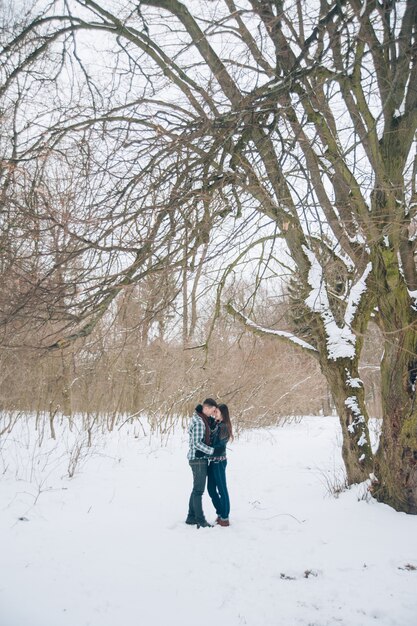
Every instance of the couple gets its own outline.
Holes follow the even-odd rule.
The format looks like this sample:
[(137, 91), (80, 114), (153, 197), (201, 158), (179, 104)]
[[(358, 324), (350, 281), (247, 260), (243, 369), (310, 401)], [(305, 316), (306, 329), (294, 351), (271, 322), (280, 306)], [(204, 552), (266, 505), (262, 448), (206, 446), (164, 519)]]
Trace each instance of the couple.
[(216, 401), (208, 397), (204, 402), (196, 406), (189, 428), (189, 447), (188, 458), (193, 476), (193, 489), (190, 497), (188, 515), (185, 523), (199, 527), (213, 527), (205, 518), (202, 506), (202, 498), (207, 478), (207, 488), (217, 513), (216, 523), (224, 527), (229, 525), (229, 518), (230, 504), (226, 481), (226, 446), (228, 441), (233, 438), (231, 422), (227, 405), (223, 404), (217, 405)]

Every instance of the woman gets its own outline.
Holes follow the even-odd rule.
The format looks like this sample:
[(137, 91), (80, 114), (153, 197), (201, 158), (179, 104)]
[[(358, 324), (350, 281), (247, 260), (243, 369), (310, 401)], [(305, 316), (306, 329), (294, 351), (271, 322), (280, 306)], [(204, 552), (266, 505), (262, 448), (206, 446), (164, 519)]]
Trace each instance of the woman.
[(226, 468), (227, 464), (226, 449), (227, 442), (233, 439), (232, 427), (228, 408), (226, 404), (219, 404), (215, 412), (215, 417), (216, 423), (212, 431), (212, 435), (210, 443), (214, 449), (214, 453), (209, 458), (207, 489), (217, 513), (216, 523), (221, 526), (225, 527), (230, 525), (229, 519), (230, 503), (226, 480)]

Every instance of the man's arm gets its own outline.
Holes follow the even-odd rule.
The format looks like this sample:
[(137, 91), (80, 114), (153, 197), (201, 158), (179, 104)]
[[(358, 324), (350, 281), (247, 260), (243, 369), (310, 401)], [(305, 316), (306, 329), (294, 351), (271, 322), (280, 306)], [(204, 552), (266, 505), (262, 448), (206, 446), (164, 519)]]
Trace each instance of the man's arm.
[(213, 447), (209, 446), (203, 442), (203, 440), (205, 433), (205, 428), (204, 424), (201, 419), (196, 419), (194, 423), (193, 434), (193, 439), (194, 447), (204, 453), (210, 455), (213, 453), (214, 449)]

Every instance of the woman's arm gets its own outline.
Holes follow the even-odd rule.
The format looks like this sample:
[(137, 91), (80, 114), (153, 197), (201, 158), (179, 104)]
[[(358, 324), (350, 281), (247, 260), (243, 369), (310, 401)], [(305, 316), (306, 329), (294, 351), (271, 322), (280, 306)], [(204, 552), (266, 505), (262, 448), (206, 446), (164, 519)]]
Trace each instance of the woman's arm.
[(224, 424), (220, 424), (211, 442), (214, 449), (213, 456), (219, 456), (225, 452), (227, 443), (228, 443), (230, 437), (227, 428)]

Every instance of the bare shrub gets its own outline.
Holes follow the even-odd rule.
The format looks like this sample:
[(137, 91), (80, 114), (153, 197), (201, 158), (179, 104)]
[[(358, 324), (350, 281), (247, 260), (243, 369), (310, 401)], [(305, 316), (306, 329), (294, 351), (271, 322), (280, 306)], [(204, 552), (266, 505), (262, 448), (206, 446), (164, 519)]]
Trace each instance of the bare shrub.
[(349, 484), (347, 478), (346, 473), (341, 470), (340, 472), (335, 471), (332, 473), (324, 471), (320, 472), (321, 479), (325, 487), (327, 494), (337, 499), (340, 495), (340, 494), (344, 492), (349, 488)]

